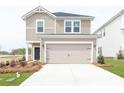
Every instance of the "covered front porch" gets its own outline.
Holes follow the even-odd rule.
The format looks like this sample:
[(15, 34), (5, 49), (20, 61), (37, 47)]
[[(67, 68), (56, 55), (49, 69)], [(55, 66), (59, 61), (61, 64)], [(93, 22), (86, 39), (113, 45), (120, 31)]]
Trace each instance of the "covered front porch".
[[(41, 44), (41, 42), (28, 42), (28, 43), (26, 43), (26, 48), (25, 48), (25, 57), (26, 57), (26, 61), (32, 60), (32, 61), (41, 61), (42, 62), (42, 61), (45, 61), (43, 60), (43, 54), (42, 54), (43, 52), (42, 51), (43, 51), (43, 47), (45, 46), (43, 44)], [(29, 54), (29, 48), (31, 49), (31, 54)], [(42, 55), (42, 56), (41, 56)]]

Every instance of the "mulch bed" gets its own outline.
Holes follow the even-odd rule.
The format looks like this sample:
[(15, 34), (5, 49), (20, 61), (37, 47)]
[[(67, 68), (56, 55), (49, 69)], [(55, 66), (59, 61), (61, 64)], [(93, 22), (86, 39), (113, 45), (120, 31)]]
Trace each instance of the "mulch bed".
[(32, 72), (33, 73), (38, 71), (42, 68), (44, 64), (40, 62), (31, 62), (29, 63), (25, 66), (23, 67), (19, 65), (17, 65), (13, 67), (9, 66), (5, 66), (0, 68), (0, 73), (9, 73), (22, 72)]
[(94, 65), (98, 66), (99, 67), (113, 67), (113, 65), (109, 64), (101, 64), (95, 63)]

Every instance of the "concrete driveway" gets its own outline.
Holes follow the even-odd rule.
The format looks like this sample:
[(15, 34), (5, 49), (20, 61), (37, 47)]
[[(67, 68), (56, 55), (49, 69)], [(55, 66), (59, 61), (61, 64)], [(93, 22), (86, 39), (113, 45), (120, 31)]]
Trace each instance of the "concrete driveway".
[(113, 86), (124, 85), (124, 79), (118, 76), (107, 71), (95, 66), (96, 65), (90, 64), (48, 64), (44, 66), (40, 71), (35, 73), (20, 85), (23, 86), (32, 86), (49, 85), (66, 85), (79, 86), (79, 85), (83, 86), (96, 85), (96, 86), (103, 85), (107, 86), (111, 85)]

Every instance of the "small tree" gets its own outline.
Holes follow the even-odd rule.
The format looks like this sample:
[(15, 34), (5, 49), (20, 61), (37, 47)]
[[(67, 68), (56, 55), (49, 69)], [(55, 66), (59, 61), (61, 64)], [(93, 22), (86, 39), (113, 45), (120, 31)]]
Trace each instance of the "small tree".
[(101, 53), (97, 58), (97, 62), (101, 64), (104, 64), (104, 57)]
[(120, 49), (117, 55), (117, 59), (124, 59), (124, 56), (121, 49)]

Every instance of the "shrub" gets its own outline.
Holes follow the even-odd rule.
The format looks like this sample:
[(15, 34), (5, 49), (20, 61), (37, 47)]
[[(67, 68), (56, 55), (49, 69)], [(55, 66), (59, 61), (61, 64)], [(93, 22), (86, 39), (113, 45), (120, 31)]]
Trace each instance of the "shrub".
[(26, 59), (24, 55), (22, 58), (22, 61), (25, 61)]
[(23, 60), (19, 59), (18, 61), (21, 62)]
[(9, 66), (10, 65), (9, 61), (6, 61), (6, 66)]
[(104, 56), (100, 55), (97, 57), (97, 62), (101, 64), (104, 64)]
[(4, 67), (5, 66), (4, 62), (0, 62), (0, 67)]
[[(37, 63), (35, 62), (36, 63), (32, 62), (32, 63), (29, 63), (27, 64), (27, 62), (25, 62), (24, 64), (26, 63), (27, 64), (27, 66), (24, 67), (24, 68), (20, 66), (20, 67), (17, 67), (18, 65), (16, 64), (17, 66), (15, 67), (0, 68), (0, 75), (1, 73), (16, 73), (16, 72), (20, 72), (21, 73), (21, 72), (30, 72), (33, 73), (40, 70), (42, 68), (42, 63), (39, 63), (37, 62)], [(13, 61), (13, 63), (17, 61)], [(31, 65), (34, 64), (34, 66)], [(11, 64), (11, 63), (10, 64)], [(30, 66), (29, 65), (30, 65)], [(28, 67), (29, 66), (29, 67)]]
[(15, 67), (16, 66), (16, 62), (13, 60), (12, 60), (10, 65), (11, 67)]
[(120, 49), (117, 55), (117, 59), (124, 59), (124, 58), (123, 54), (121, 50)]
[(22, 62), (24, 61), (20, 62), (20, 65), (23, 67), (27, 65), (27, 62)]
[(33, 62), (32, 65), (33, 66), (37, 65), (38, 63), (37, 62)]

